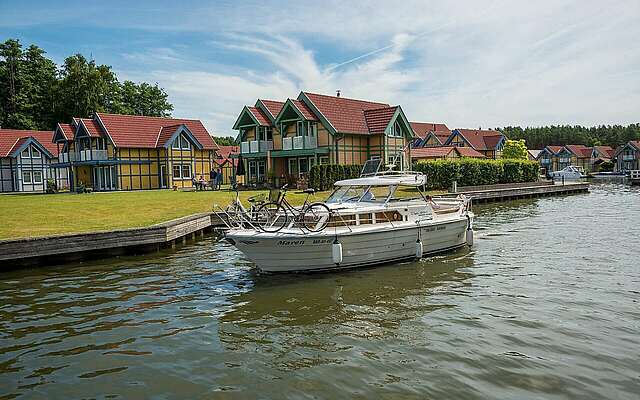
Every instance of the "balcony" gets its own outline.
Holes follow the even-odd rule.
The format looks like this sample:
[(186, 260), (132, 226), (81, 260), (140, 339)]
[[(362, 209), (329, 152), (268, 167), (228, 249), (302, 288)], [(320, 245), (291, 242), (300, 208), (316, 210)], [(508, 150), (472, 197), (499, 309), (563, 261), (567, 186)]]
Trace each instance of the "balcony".
[(107, 150), (81, 150), (79, 153), (78, 161), (90, 161), (107, 160), (108, 157)]
[(551, 160), (547, 158), (544, 158), (540, 160), (541, 164), (550, 164), (551, 162)]
[(635, 155), (633, 154), (624, 154), (622, 158), (623, 161), (631, 161), (635, 160)]
[(314, 149), (318, 147), (317, 140), (317, 136), (297, 136), (293, 137), (287, 137), (283, 138), (283, 150), (291, 150), (310, 149)]
[(241, 153), (245, 154), (250, 153), (259, 153), (266, 152), (273, 149), (273, 141), (269, 140), (256, 140), (252, 141), (241, 142), (240, 148)]
[(572, 160), (568, 157), (561, 157), (560, 159), (559, 157), (559, 162), (562, 163), (570, 163), (571, 161)]

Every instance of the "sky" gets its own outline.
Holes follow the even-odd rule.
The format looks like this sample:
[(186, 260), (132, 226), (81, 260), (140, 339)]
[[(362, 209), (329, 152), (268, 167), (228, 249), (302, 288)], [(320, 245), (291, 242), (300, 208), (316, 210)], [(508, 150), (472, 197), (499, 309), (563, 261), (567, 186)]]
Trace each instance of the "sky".
[(159, 84), (168, 92), (176, 117), (201, 119), (212, 134), (219, 136), (235, 135), (232, 126), (244, 105), (253, 105), (258, 98), (281, 100), (296, 98), (301, 90), (334, 95), (339, 88), (343, 96), (401, 105), (410, 121), (443, 122), (451, 128), (491, 128), (514, 125), (580, 124), (584, 125), (640, 123), (640, 0), (600, 1), (581, 0), (499, 1), (276, 1), (27, 1), (0, 0), (0, 41), (17, 37), (24, 45), (37, 44), (59, 65), (68, 56), (79, 52), (113, 68), (120, 78)]

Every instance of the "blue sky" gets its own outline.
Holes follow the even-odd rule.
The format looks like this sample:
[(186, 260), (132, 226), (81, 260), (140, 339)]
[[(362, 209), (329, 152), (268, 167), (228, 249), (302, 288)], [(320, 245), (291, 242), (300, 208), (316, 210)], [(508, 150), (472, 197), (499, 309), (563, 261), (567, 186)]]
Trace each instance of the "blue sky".
[(450, 128), (516, 125), (630, 123), (640, 120), (640, 1), (463, 1), (399, 1), (375, 2), (343, 1), (304, 2), (232, 1), (207, 2), (189, 1), (22, 1), (0, 0), (0, 40), (17, 37), (25, 44), (37, 43), (59, 64), (69, 55), (78, 52), (112, 66), (122, 80), (157, 82), (166, 89), (175, 107), (174, 116), (200, 118), (214, 135), (231, 135), (233, 122), (244, 104), (253, 104), (257, 98), (280, 99), (297, 96), (300, 90), (332, 94), (339, 88), (344, 96), (401, 104), (410, 120), (446, 123)]

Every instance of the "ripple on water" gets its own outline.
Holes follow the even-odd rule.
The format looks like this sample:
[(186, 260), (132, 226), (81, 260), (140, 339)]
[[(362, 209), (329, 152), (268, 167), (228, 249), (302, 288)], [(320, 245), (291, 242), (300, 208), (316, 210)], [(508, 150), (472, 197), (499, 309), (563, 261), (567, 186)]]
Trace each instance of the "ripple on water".
[(0, 284), (0, 398), (180, 397), (185, 398), (307, 398), (635, 398), (640, 390), (640, 333), (638, 249), (640, 245), (640, 191), (623, 186), (594, 185), (589, 194), (477, 206), (476, 247), (414, 262), (335, 274), (276, 276), (262, 276), (232, 247), (214, 237), (179, 249), (141, 257), (124, 257), (65, 266), (5, 273)]

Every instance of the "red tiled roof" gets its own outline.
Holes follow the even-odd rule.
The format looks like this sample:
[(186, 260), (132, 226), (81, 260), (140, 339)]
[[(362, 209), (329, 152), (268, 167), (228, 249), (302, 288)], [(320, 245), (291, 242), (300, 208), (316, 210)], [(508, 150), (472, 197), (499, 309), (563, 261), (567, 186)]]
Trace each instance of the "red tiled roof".
[(306, 120), (317, 121), (319, 120), (316, 116), (306, 104), (301, 101), (291, 99), (291, 101), (294, 105), (301, 113)]
[(385, 130), (392, 118), (398, 108), (397, 105), (393, 107), (388, 107), (369, 110), (364, 110), (365, 121), (368, 128), (368, 132), (371, 134), (382, 134)]
[(489, 130), (458, 129), (457, 129), (456, 129), (474, 149), (479, 150), (493, 150), (503, 136), (501, 132), (497, 131)]
[(173, 124), (175, 125), (170, 125), (162, 127), (160, 129), (157, 140), (157, 146), (155, 147), (162, 146), (170, 140), (171, 138), (176, 132), (181, 125), (182, 124)]
[(411, 149), (411, 157), (415, 159), (430, 158), (443, 158), (449, 155), (452, 151), (456, 151), (462, 157), (480, 158), (484, 158), (484, 155), (473, 149), (469, 147), (442, 146), (440, 147), (430, 147)]
[(52, 143), (53, 131), (38, 131), (24, 130), (4, 129), (0, 129), (0, 157), (7, 157), (21, 145), (30, 137), (34, 138), (37, 142), (49, 151), (54, 157), (58, 157), (58, 148), (56, 144)]
[(304, 92), (304, 94), (337, 131), (342, 133), (369, 134), (369, 132), (365, 118), (364, 111), (367, 110), (379, 109), (385, 107), (390, 107), (389, 104), (366, 101)]
[(202, 123), (198, 120), (128, 115), (109, 114), (97, 113), (97, 117), (101, 120), (114, 143), (118, 147), (147, 148), (154, 148), (165, 144), (159, 140), (163, 128), (184, 124), (198, 141), (203, 145), (204, 149), (212, 150), (218, 147)]
[(554, 154), (556, 154), (560, 152), (563, 148), (563, 146), (562, 146), (548, 145), (550, 146), (545, 146)]
[(260, 103), (261, 101), (267, 109), (272, 115), (273, 120), (279, 113), (284, 105), (284, 102), (277, 101), (273, 100), (269, 100), (259, 99)]
[(254, 117), (258, 121), (260, 125), (265, 126), (271, 126), (271, 123), (269, 119), (264, 113), (262, 110), (256, 107), (247, 106), (248, 109)]
[(630, 144), (640, 150), (640, 141), (629, 141)]
[(90, 137), (99, 137), (103, 136), (102, 128), (100, 126), (95, 120), (86, 118), (81, 118), (82, 123), (86, 126), (88, 133)]
[(73, 140), (75, 131), (75, 125), (71, 124), (60, 123), (58, 124), (63, 135), (66, 140), (71, 141)]
[(239, 154), (239, 146), (219, 145), (217, 153), (219, 157), (214, 159), (217, 164), (221, 166), (227, 162), (231, 162), (235, 167), (237, 164), (237, 158), (231, 158), (231, 154), (235, 154), (235, 155)]
[(423, 139), (426, 137), (429, 132), (433, 132), (440, 139), (443, 135), (446, 139), (450, 134), (451, 132), (448, 127), (444, 124), (436, 123), (414, 122), (409, 122), (416, 135)]
[(599, 154), (606, 156), (604, 157), (612, 158), (614, 153), (614, 149), (612, 147), (608, 146), (595, 146), (595, 148)]
[(592, 153), (593, 148), (584, 146), (585, 145), (566, 145), (565, 147), (572, 153), (576, 155), (579, 158), (590, 158)]

